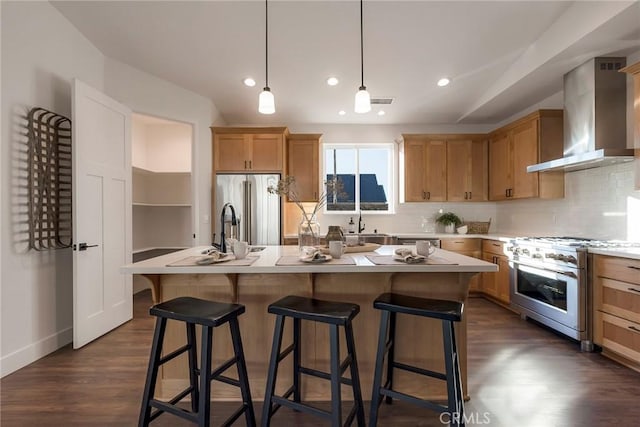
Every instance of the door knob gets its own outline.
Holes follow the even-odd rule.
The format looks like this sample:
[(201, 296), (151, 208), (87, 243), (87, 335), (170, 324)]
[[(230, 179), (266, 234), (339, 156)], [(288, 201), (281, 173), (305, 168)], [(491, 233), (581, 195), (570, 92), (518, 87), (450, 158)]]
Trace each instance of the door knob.
[(87, 243), (83, 243), (85, 242), (81, 243), (79, 243), (76, 247), (76, 244), (73, 245), (73, 250), (84, 251), (91, 247), (96, 247), (99, 245), (87, 245)]

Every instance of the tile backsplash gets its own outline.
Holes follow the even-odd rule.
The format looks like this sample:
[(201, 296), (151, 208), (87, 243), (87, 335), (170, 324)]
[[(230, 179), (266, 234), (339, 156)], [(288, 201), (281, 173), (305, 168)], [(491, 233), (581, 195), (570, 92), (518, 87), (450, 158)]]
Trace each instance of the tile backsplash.
[(496, 203), (496, 215), (498, 230), (505, 233), (520, 235), (556, 235), (603, 239), (615, 239), (640, 241), (640, 191), (634, 191), (634, 177), (633, 162), (573, 172), (565, 174), (565, 198), (554, 200), (531, 200), (509, 201)]

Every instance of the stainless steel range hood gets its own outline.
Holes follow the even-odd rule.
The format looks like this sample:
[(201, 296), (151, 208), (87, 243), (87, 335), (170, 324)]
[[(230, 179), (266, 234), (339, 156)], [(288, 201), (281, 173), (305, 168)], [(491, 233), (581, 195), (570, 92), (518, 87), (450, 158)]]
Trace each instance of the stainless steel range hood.
[(528, 166), (526, 172), (542, 172), (563, 170), (567, 172), (592, 168), (633, 160), (633, 150), (626, 147), (627, 130), (626, 123), (626, 75), (617, 71), (626, 65), (626, 58), (609, 58), (603, 57), (592, 59), (568, 73), (564, 77), (564, 154), (563, 158)]

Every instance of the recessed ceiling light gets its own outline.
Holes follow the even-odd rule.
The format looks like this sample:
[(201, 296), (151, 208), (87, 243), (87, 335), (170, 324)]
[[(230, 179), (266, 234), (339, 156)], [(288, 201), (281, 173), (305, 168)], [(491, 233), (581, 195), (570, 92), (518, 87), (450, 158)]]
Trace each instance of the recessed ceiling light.
[(438, 86), (442, 87), (447, 86), (450, 82), (450, 80), (449, 79), (445, 77), (446, 78), (441, 78), (437, 83)]
[(249, 77), (247, 79), (246, 77), (243, 81), (244, 84), (249, 87), (254, 87), (256, 84), (255, 80)]
[(347, 115), (345, 114), (347, 113), (343, 110), (341, 110), (337, 113), (341, 116)]
[(327, 80), (327, 84), (330, 86), (336, 86), (339, 82), (339, 80), (335, 77), (329, 77)]
[(380, 116), (382, 116), (386, 114), (384, 110), (379, 110), (377, 114)]

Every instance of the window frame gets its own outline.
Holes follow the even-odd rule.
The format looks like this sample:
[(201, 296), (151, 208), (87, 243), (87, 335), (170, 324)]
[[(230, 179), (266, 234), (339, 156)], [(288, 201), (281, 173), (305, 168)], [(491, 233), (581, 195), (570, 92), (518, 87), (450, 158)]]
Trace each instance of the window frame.
[(335, 149), (354, 149), (357, 151), (355, 164), (356, 168), (355, 191), (356, 196), (355, 205), (355, 210), (345, 211), (328, 210), (327, 204), (323, 208), (323, 215), (352, 215), (360, 213), (360, 179), (359, 150), (364, 149), (387, 149), (389, 154), (388, 163), (388, 173), (389, 177), (387, 198), (388, 208), (386, 211), (369, 210), (361, 211), (367, 215), (391, 215), (395, 214), (397, 202), (397, 184), (396, 173), (397, 167), (398, 149), (396, 144), (392, 142), (383, 142), (379, 143), (322, 143), (321, 168), (321, 182), (324, 190), (326, 190), (326, 177), (328, 173), (326, 170), (326, 154), (328, 150)]

